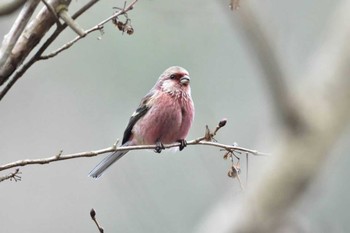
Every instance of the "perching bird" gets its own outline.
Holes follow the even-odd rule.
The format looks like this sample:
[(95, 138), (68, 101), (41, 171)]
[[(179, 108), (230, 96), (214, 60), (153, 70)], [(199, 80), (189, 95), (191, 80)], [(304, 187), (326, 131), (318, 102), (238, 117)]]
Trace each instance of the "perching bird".
[[(194, 118), (194, 105), (191, 97), (190, 80), (189, 73), (183, 68), (178, 66), (174, 66), (167, 69), (162, 73), (154, 86), (146, 96), (141, 101), (140, 105), (132, 115), (124, 132), (122, 146), (143, 145), (148, 145), (157, 144), (155, 151), (159, 153), (164, 149), (163, 143), (166, 144), (177, 142), (181, 142), (180, 151), (187, 145), (185, 139), (188, 133)], [(89, 174), (90, 177), (96, 178), (100, 177), (105, 170), (129, 151), (117, 151), (103, 159)]]

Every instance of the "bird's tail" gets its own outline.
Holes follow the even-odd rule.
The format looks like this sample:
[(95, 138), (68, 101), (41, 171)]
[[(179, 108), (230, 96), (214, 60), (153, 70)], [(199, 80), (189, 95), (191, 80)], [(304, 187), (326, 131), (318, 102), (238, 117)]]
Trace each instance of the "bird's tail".
[(89, 172), (88, 176), (94, 178), (99, 178), (104, 172), (107, 168), (108, 168), (114, 163), (126, 154), (129, 151), (118, 151), (111, 154), (106, 157)]

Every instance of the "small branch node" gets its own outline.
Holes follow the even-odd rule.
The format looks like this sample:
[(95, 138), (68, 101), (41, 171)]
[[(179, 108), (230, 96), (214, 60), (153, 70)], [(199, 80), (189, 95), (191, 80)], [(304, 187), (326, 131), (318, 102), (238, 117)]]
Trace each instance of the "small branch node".
[(205, 135), (203, 139), (201, 140), (210, 141), (215, 141), (215, 142), (217, 141), (214, 137), (219, 130), (220, 129), (226, 125), (227, 121), (226, 117), (225, 119), (224, 117), (218, 124), (215, 129), (213, 133), (212, 134), (207, 124), (206, 126)]
[(119, 20), (118, 16), (112, 19), (112, 23), (121, 31), (123, 35), (125, 31), (128, 35), (132, 35), (134, 32), (134, 30), (131, 24), (131, 19), (129, 18), (128, 17), (126, 13), (125, 13), (122, 15), (126, 18), (125, 22)]
[(207, 124), (206, 126), (204, 140), (207, 141), (211, 141), (212, 139), (212, 135), (208, 126)]
[(58, 151), (60, 152), (54, 157), (57, 159), (59, 159), (61, 156), (63, 152), (63, 150)]

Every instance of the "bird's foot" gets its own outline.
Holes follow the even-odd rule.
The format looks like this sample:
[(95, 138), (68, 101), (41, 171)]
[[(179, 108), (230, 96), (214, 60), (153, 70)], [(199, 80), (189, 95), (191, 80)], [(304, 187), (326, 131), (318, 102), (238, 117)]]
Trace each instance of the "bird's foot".
[(155, 152), (157, 153), (161, 153), (161, 151), (165, 149), (165, 148), (162, 142), (158, 141), (157, 140), (156, 145)]
[(182, 151), (187, 145), (187, 141), (185, 139), (181, 139), (177, 141), (180, 142), (179, 150)]

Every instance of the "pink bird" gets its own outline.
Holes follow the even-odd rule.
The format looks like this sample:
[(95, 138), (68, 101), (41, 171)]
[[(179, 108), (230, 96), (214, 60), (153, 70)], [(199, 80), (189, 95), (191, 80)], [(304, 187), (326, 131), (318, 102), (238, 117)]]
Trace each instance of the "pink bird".
[[(151, 145), (156, 144), (155, 152), (160, 153), (164, 148), (163, 144), (178, 142), (182, 143), (179, 148), (181, 150), (187, 145), (185, 139), (193, 121), (195, 112), (191, 94), (189, 73), (183, 68), (178, 66), (174, 66), (167, 69), (162, 73), (154, 86), (151, 90), (141, 101), (140, 105), (132, 115), (124, 132), (122, 146), (143, 145)], [(89, 174), (90, 177), (97, 178), (101, 176), (104, 171), (129, 151), (117, 151), (103, 159)]]

